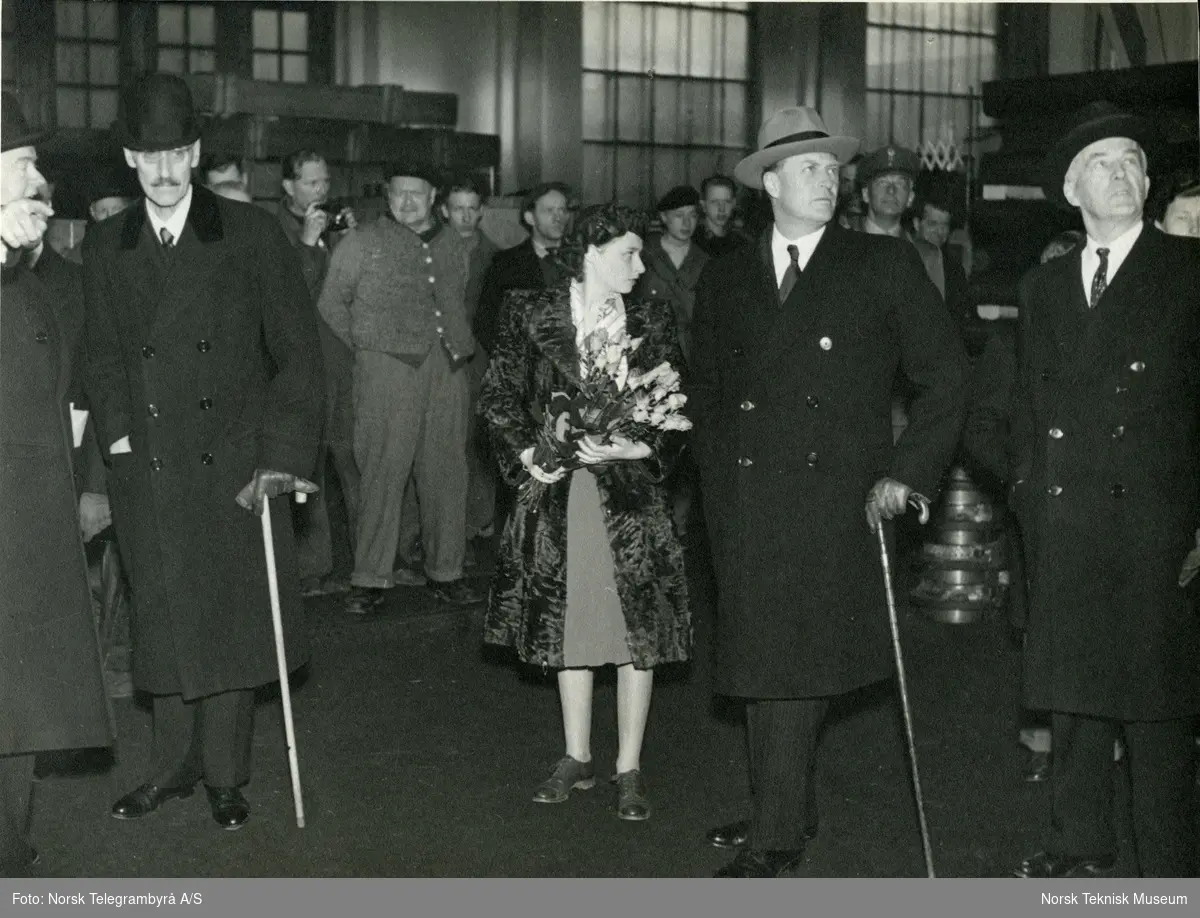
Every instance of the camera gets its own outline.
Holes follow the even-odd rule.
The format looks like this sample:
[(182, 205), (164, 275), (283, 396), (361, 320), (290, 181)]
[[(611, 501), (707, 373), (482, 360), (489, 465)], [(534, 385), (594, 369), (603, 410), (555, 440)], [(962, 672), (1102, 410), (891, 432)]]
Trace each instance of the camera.
[(344, 201), (329, 201), (322, 204), (317, 205), (318, 209), (329, 215), (329, 219), (326, 226), (326, 232), (340, 232), (349, 228), (345, 212), (348, 206)]

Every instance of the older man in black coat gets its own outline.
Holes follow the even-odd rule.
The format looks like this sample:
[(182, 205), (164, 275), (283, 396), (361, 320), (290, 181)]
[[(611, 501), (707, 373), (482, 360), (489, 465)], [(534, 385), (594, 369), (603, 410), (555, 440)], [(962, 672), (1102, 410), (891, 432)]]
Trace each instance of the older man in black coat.
[[(873, 527), (902, 512), (914, 492), (933, 498), (954, 450), (962, 423), (965, 359), (957, 334), (914, 249), (904, 241), (846, 231), (833, 222), (840, 168), (858, 149), (858, 140), (829, 135), (814, 109), (788, 107), (764, 122), (756, 151), (739, 164), (734, 174), (744, 185), (767, 190), (775, 220), (755, 244), (709, 262), (699, 285), (693, 329), (693, 396), (696, 450), (718, 582), (717, 690), (747, 701), (753, 810), (747, 846), (717, 876), (766, 877), (783, 874), (799, 860), (816, 824), (812, 762), (818, 730), (830, 699), (893, 675), (884, 587)], [(894, 446), (890, 418), (892, 383), (899, 367), (915, 386), (909, 427)]]
[(1200, 629), (1194, 584), (1185, 589), (1181, 571), (1200, 525), (1200, 250), (1195, 240), (1168, 236), (1144, 221), (1150, 124), (1101, 102), (1083, 109), (1046, 159), (1046, 193), (1053, 200), (1079, 209), (1087, 234), (1086, 244), (1029, 272), (1019, 287), (1020, 346), (1013, 416), (1012, 503), (1024, 532), (1030, 597), (1024, 671), (1026, 706), (1050, 711), (1054, 743), (1052, 823), (1047, 849), (1028, 858), (1015, 870), (1018, 877), (1109, 876), (1115, 867), (1113, 742), (1122, 736), (1128, 753), (1132, 822), (1142, 876), (1197, 876), (1192, 719), (1200, 710)]
[(44, 180), (37, 169), (35, 144), (45, 137), (27, 125), (15, 97), (6, 92), (3, 99), (0, 223), (3, 256), (0, 361), (0, 876), (24, 875), (37, 856), (27, 843), (35, 753), (49, 750), (109, 745), (111, 738), (72, 477), (72, 430), (66, 400), (79, 324), (60, 320), (81, 311), (81, 304), (55, 302), (70, 286), (36, 275), (29, 267), (29, 250), (42, 242), (51, 208), (32, 197)]
[[(203, 777), (215, 819), (224, 829), (240, 828), (250, 811), (238, 787), (249, 780), (254, 688), (277, 679), (266, 570), (257, 513), (269, 499), (294, 489), (311, 491), (324, 400), (317, 322), (296, 256), (274, 217), (252, 205), (226, 200), (191, 182), (199, 157), (199, 130), (187, 85), (174, 76), (151, 75), (134, 86), (117, 129), (129, 165), (136, 169), (146, 200), (117, 217), (96, 226), (85, 236), (84, 264), (90, 399), (109, 472), (109, 490), (115, 526), (131, 576), (135, 607), (130, 627), (134, 686), (154, 695), (154, 752), (148, 780), (113, 806), (115, 818), (140, 818), (171, 798), (188, 796)], [(289, 661), (293, 668), (305, 655), (292, 531), (284, 524), (273, 529)]]

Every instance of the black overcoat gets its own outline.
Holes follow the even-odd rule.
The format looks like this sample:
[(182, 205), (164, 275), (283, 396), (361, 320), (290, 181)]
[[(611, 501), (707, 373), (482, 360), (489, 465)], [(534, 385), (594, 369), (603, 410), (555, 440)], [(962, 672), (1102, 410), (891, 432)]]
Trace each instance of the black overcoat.
[[(131, 626), (134, 686), (153, 693), (182, 693), (187, 699), (264, 684), (277, 678), (266, 569), (259, 520), (234, 501), (258, 467), (313, 478), (323, 407), (322, 365), (316, 318), (296, 255), (274, 217), (257, 207), (222, 199), (197, 185), (181, 240), (168, 256), (154, 239), (143, 203), (91, 229), (84, 242), (88, 391), (109, 470), (109, 492), (118, 539), (131, 577), (134, 605)], [(296, 667), (307, 654), (286, 495), (273, 501), (275, 547), (289, 666)], [(111, 445), (128, 434), (132, 453), (109, 455)]]
[[(627, 627), (632, 661), (640, 669), (688, 659), (691, 643), (691, 624), (682, 549), (675, 535), (663, 485), (683, 443), (679, 434), (659, 434), (648, 439), (653, 454), (644, 460), (618, 462), (595, 469), (614, 564), (616, 585)], [(493, 351), (480, 396), (479, 411), (488, 424), (504, 481), (516, 488), (531, 479), (519, 460), (520, 452), (536, 443), (538, 426), (531, 412), (534, 406), (548, 404), (554, 392), (570, 392), (579, 380), (579, 360), (570, 308), (569, 283), (543, 290), (511, 292), (504, 302), (505, 325)], [(485, 617), (485, 641), (515, 648), (521, 661), (549, 668), (562, 668), (566, 594), (568, 476), (550, 486), (537, 504), (519, 499), (503, 530), (497, 567)], [(627, 334), (644, 340), (631, 362), (631, 370), (646, 372), (665, 360), (678, 368), (682, 360), (671, 306), (665, 301), (626, 300)]]
[(79, 523), (71, 459), (73, 441), (66, 403), (74, 341), (56, 317), (82, 312), (80, 304), (53, 304), (52, 291), (57, 289), (20, 264), (3, 270), (0, 310), (0, 654), (0, 756), (53, 749), (109, 745), (110, 724)]
[[(888, 676), (892, 667), (888, 619), (877, 542), (863, 515), (866, 498), (874, 482), (887, 475), (934, 499), (958, 439), (964, 411), (965, 354), (951, 319), (911, 244), (853, 232), (829, 224), (788, 300), (780, 305), (770, 254), (770, 228), (753, 244), (708, 263), (699, 286), (693, 328), (691, 393), (696, 426), (693, 432), (718, 583), (717, 688), (721, 693), (750, 698), (816, 697), (839, 694)], [(910, 424), (894, 447), (891, 420), (893, 383), (899, 366), (918, 389), (910, 407)]]
[(1089, 311), (1083, 288), (1080, 249), (1032, 270), (1020, 283), (1020, 334), (1017, 389), (1013, 405), (1014, 446), (1011, 500), (1024, 534), (1030, 594), (1025, 660), (1025, 697), (1029, 707), (1126, 720), (1168, 719), (1200, 712), (1200, 623), (1196, 611), (1196, 587), (1181, 590), (1176, 579), (1200, 523), (1200, 247), (1196, 240), (1166, 236), (1147, 223), (1095, 309)]

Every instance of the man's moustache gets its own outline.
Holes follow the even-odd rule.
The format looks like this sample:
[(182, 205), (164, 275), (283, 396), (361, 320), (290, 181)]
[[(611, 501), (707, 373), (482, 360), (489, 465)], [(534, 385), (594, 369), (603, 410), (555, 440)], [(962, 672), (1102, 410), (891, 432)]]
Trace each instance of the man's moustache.
[(155, 181), (151, 183), (151, 187), (180, 187), (181, 183), (175, 181), (163, 180), (161, 181)]

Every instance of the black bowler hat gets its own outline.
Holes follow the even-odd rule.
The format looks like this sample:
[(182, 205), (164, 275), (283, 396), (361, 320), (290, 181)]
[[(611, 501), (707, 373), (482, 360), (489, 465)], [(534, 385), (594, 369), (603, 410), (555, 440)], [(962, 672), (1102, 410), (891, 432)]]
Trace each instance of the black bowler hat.
[(1069, 120), (1067, 131), (1052, 147), (1042, 162), (1042, 188), (1049, 200), (1063, 207), (1070, 207), (1063, 193), (1065, 175), (1076, 155), (1086, 147), (1097, 141), (1112, 137), (1124, 137), (1134, 140), (1146, 152), (1152, 149), (1158, 139), (1158, 133), (1151, 121), (1121, 110), (1107, 101), (1095, 101), (1077, 111)]
[(656, 206), (657, 213), (665, 213), (685, 206), (700, 206), (700, 195), (691, 185), (680, 185), (672, 188), (659, 200)]
[(33, 130), (26, 120), (17, 98), (12, 92), (4, 91), (2, 95), (2, 109), (0, 109), (0, 137), (3, 152), (18, 148), (37, 145), (51, 135), (49, 131)]
[(142, 78), (124, 95), (122, 112), (113, 130), (117, 141), (126, 149), (143, 152), (152, 152), (177, 149), (189, 146), (199, 139), (201, 133), (190, 90), (185, 82), (176, 75), (153, 73)]

